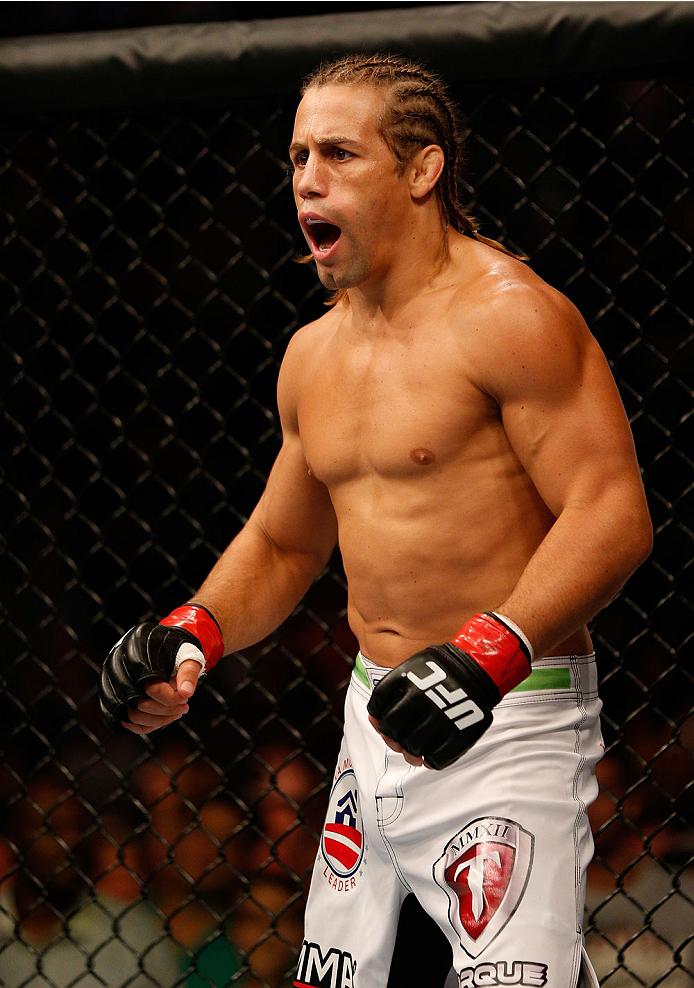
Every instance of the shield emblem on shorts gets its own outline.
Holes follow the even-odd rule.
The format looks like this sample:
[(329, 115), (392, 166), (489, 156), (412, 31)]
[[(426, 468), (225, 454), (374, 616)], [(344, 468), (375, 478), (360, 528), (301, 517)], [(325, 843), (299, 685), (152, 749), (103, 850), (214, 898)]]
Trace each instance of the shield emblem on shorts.
[(348, 769), (340, 774), (333, 787), (321, 840), (321, 848), (323, 856), (331, 870), (339, 877), (344, 878), (351, 876), (357, 871), (362, 861), (364, 850), (363, 828), (358, 789), (353, 769)]
[(462, 829), (446, 846), (443, 853), (434, 866), (434, 876), (439, 886), (447, 893), (449, 900), (449, 917), (464, 950), (473, 958), (478, 956), (493, 940), (505, 926), (519, 905), (526, 888), (532, 865), (534, 836), (512, 820), (494, 817), (476, 819)]

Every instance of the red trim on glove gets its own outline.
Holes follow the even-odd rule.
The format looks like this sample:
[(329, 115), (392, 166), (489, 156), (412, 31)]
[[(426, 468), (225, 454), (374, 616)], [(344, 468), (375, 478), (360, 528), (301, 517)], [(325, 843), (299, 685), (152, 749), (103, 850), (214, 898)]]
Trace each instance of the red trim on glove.
[(483, 613), (476, 615), (467, 622), (453, 639), (452, 643), (473, 658), (488, 674), (494, 680), (502, 697), (520, 683), (527, 678), (531, 670), (530, 659), (519, 637), (499, 620), (489, 614)]
[(197, 605), (193, 603), (180, 606), (159, 622), (161, 625), (181, 627), (193, 634), (199, 641), (204, 655), (207, 671), (213, 667), (224, 654), (224, 644), (221, 630), (216, 620), (202, 605)]

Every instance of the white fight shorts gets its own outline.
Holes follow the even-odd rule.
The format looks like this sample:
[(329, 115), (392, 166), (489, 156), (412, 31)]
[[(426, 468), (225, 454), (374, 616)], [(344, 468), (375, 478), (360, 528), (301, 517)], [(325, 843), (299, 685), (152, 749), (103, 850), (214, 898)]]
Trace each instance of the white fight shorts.
[(305, 935), (294, 984), (299, 988), (386, 988), (402, 901), (411, 891), (451, 943), (454, 967), (445, 985), (459, 988), (518, 985), (527, 988), (597, 988), (597, 981), (584, 949), (582, 929), (586, 869), (594, 849), (586, 809), (598, 793), (594, 768), (603, 751), (595, 656), (547, 657), (534, 662), (530, 676), (495, 707), (493, 723), (471, 751), (442, 771), (410, 766), (402, 756), (389, 749), (367, 719), (366, 705), (374, 684), (388, 672), (359, 655), (346, 698), (344, 735), (306, 908)]

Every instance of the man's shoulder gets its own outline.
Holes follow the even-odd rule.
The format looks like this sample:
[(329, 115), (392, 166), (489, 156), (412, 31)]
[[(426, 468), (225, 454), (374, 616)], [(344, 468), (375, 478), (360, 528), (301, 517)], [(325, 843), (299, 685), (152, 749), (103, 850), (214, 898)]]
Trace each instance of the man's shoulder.
[(459, 301), (466, 300), (469, 304), (470, 296), (486, 306), (492, 305), (498, 313), (537, 312), (539, 316), (565, 315), (575, 310), (568, 298), (545, 281), (532, 268), (528, 262), (483, 244), (473, 244), (473, 261), (471, 278), (461, 278), (457, 297)]
[(316, 319), (304, 324), (296, 330), (289, 341), (285, 355), (285, 361), (302, 360), (315, 353), (316, 349), (325, 345), (332, 335), (339, 323), (341, 316), (339, 306), (330, 309)]
[(325, 352), (342, 316), (333, 308), (318, 318), (301, 326), (290, 339), (281, 362), (278, 385), (278, 399), (293, 405), (296, 401), (300, 390), (305, 381), (310, 378), (312, 368), (320, 368), (322, 362), (325, 358)]
[(456, 336), (464, 350), (470, 378), (484, 391), (495, 396), (523, 387), (544, 386), (546, 382), (572, 377), (595, 342), (578, 310), (566, 296), (546, 282), (526, 264), (495, 251), (500, 258), (487, 257), (479, 268), (475, 282), (456, 292), (452, 322)]
[(480, 245), (481, 251), (476, 255), (473, 277), (462, 280), (451, 300), (453, 309), (458, 318), (466, 323), (473, 317), (478, 327), (485, 330), (478, 338), (496, 347), (523, 340), (527, 346), (534, 341), (538, 343), (561, 330), (564, 336), (582, 335), (587, 327), (573, 303), (561, 292), (542, 279), (529, 264), (485, 245)]

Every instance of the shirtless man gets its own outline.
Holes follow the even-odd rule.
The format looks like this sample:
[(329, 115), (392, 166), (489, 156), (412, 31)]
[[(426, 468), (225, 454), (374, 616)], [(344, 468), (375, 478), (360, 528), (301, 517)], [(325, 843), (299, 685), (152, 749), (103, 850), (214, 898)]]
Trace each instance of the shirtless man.
[(506, 250), (478, 236), (456, 193), (457, 137), (452, 106), (440, 81), (418, 65), (387, 57), (351, 57), (318, 70), (304, 88), (290, 148), (296, 209), (322, 283), (336, 293), (333, 307), (291, 339), (279, 376), (277, 399), (284, 440), (263, 496), (245, 527), (228, 547), (193, 600), (162, 622), (132, 628), (113, 649), (104, 667), (101, 696), (107, 722), (144, 735), (183, 716), (203, 666), (266, 637), (292, 612), (339, 543), (348, 582), (348, 616), (360, 648), (346, 704), (344, 738), (306, 911), (306, 933), (295, 984), (386, 988), (400, 905), (411, 890), (449, 939), (456, 985), (547, 985), (557, 988), (596, 983), (581, 943), (584, 874), (593, 848), (585, 810), (597, 791), (593, 771), (601, 752), (595, 661), (586, 624), (617, 592), (651, 549), (651, 527), (628, 423), (605, 358), (573, 305)]

